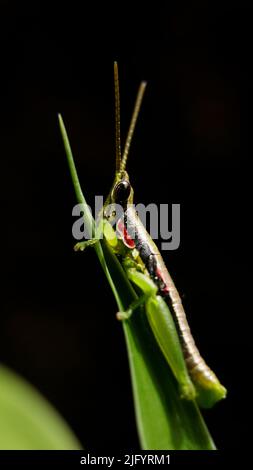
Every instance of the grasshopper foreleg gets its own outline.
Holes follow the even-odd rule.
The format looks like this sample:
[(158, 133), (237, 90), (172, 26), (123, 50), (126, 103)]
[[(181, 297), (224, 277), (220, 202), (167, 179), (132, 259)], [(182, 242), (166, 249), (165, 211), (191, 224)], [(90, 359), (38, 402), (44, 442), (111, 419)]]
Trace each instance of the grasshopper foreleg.
[(150, 295), (153, 295), (149, 293), (144, 293), (146, 294), (142, 294), (139, 298), (132, 302), (128, 309), (126, 311), (117, 313), (116, 316), (118, 320), (123, 321), (128, 320), (136, 309), (142, 305), (144, 305)]
[(85, 248), (92, 246), (94, 246), (99, 240), (94, 238), (94, 239), (87, 240), (82, 242), (78, 242), (74, 247), (74, 251), (84, 251)]

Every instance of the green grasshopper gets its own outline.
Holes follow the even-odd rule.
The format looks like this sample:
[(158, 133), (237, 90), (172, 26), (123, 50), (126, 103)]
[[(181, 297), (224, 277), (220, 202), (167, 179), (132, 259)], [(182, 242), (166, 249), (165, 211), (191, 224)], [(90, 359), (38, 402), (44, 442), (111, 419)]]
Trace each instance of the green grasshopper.
[[(157, 247), (140, 220), (133, 206), (133, 191), (126, 168), (130, 145), (132, 139), (146, 86), (146, 82), (142, 82), (139, 89), (123, 153), (121, 155), (120, 122), (120, 102), (118, 69), (116, 61), (114, 67), (115, 97), (116, 160), (116, 170), (113, 185), (98, 219), (98, 229), (94, 238), (75, 244), (75, 251), (82, 251), (88, 246), (96, 244), (102, 235), (112, 251), (116, 254), (128, 278), (132, 284), (138, 296), (126, 311), (117, 313), (118, 320), (127, 321), (138, 307), (142, 306), (145, 310), (149, 324), (155, 338), (179, 385), (179, 392), (182, 399), (191, 400), (196, 399), (200, 407), (209, 408), (226, 396), (226, 389), (220, 383), (218, 379), (200, 355), (190, 331), (180, 296), (168, 271)], [(59, 115), (61, 131), (66, 145), (67, 139), (63, 122)], [(123, 209), (120, 217), (117, 217), (116, 205)]]

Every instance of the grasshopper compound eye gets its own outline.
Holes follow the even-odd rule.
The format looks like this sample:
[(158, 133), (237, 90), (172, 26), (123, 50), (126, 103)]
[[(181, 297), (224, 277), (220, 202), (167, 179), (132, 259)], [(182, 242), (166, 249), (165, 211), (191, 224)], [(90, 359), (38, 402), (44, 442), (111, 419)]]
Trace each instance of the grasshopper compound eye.
[(126, 180), (123, 180), (119, 182), (114, 189), (113, 194), (114, 198), (116, 203), (119, 203), (127, 201), (131, 191), (131, 187), (130, 183)]

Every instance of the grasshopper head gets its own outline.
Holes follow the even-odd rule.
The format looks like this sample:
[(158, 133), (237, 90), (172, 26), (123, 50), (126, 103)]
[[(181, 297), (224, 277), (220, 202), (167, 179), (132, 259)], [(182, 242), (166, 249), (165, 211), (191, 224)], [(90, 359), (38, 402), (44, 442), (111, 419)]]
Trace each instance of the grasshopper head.
[(112, 203), (115, 203), (125, 205), (131, 203), (133, 203), (133, 189), (130, 183), (128, 173), (124, 170), (125, 171), (117, 172), (111, 192), (111, 199)]
[(117, 213), (117, 208), (121, 208), (124, 212), (128, 205), (133, 203), (133, 197), (134, 193), (129, 178), (128, 174), (125, 170), (116, 172), (116, 174), (111, 190), (104, 206), (104, 217), (108, 220), (113, 221)]

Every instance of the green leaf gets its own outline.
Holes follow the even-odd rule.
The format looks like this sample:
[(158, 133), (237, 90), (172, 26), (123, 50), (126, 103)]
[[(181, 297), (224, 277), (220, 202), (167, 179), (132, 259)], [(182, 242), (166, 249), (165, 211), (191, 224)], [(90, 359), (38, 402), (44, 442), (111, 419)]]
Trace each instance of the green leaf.
[(75, 450), (82, 449), (81, 445), (62, 417), (58, 413), (36, 390), (23, 379), (2, 365), (0, 367), (0, 450)]
[[(147, 320), (141, 309), (137, 309), (130, 319), (123, 323), (131, 375), (137, 425), (141, 446), (144, 449), (156, 450), (161, 449), (175, 450), (192, 449), (215, 449), (215, 446), (196, 403), (183, 401), (179, 397), (177, 384), (163, 356), (158, 347), (149, 327)], [(136, 294), (118, 260), (105, 242), (102, 240), (95, 245), (95, 250), (115, 297), (119, 311), (124, 311), (135, 298)], [(86, 205), (79, 182), (70, 146), (64, 125), (61, 117), (59, 117), (61, 130), (68, 161), (78, 201)], [(88, 217), (88, 224), (91, 225), (95, 222), (89, 212)]]
[[(150, 328), (145, 314), (139, 308), (123, 325), (127, 348), (131, 375), (134, 398), (136, 419), (142, 449), (151, 450), (166, 449), (173, 450), (214, 450), (215, 446), (198, 407), (196, 403), (182, 400), (179, 396), (177, 383), (155, 340)], [(103, 253), (115, 288), (119, 294), (120, 300), (119, 310), (125, 310), (136, 296), (118, 260), (106, 244), (102, 242)]]

